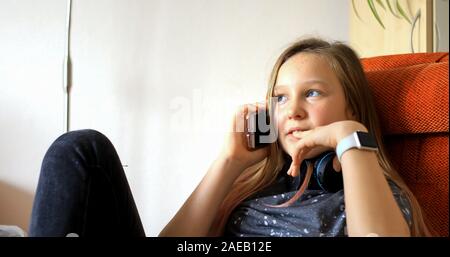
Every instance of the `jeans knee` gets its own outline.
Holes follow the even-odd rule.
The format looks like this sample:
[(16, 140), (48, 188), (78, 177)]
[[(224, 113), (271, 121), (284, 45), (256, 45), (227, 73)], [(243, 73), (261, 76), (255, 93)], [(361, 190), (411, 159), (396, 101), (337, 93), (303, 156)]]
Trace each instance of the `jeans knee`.
[(44, 172), (63, 173), (67, 177), (66, 170), (78, 170), (86, 166), (99, 165), (99, 160), (106, 156), (110, 155), (114, 147), (107, 137), (100, 132), (92, 129), (84, 129), (82, 130), (77, 130), (68, 132), (58, 137), (48, 149), (44, 157), (42, 166), (44, 167)]
[(95, 153), (102, 152), (105, 150), (113, 147), (111, 142), (105, 135), (98, 131), (91, 129), (85, 129), (79, 130), (72, 131), (65, 133), (57, 138), (50, 147), (46, 153), (46, 157), (59, 157), (57, 158), (68, 156), (79, 155), (80, 153), (92, 155)]
[(65, 133), (59, 137), (54, 141), (57, 143), (67, 143), (72, 146), (73, 146), (80, 143), (87, 142), (91, 143), (96, 142), (98, 143), (109, 142), (109, 140), (105, 135), (98, 131), (93, 129), (83, 129), (81, 130), (76, 130)]

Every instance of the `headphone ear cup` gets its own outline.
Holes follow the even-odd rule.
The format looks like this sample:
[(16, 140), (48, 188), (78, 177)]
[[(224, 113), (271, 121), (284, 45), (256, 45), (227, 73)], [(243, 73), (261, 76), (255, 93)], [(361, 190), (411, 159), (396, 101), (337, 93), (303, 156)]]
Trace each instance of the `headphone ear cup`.
[(314, 165), (314, 174), (317, 182), (320, 187), (324, 190), (332, 193), (340, 191), (343, 187), (343, 182), (342, 173), (334, 170), (333, 165), (333, 159), (336, 155), (335, 152), (326, 152), (317, 159)]

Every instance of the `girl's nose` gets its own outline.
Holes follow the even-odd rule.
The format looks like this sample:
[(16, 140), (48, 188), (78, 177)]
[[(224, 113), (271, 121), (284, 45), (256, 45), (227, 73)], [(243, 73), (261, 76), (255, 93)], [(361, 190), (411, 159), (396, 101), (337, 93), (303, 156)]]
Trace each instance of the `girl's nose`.
[(288, 118), (291, 119), (301, 119), (305, 118), (306, 114), (305, 110), (303, 108), (300, 103), (294, 101), (290, 103), (288, 107)]

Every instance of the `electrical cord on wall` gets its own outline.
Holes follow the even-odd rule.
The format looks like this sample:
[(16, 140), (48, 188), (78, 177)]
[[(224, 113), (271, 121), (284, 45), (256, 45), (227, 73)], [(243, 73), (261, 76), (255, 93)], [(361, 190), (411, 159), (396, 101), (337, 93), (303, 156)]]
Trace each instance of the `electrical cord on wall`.
[(412, 27), (411, 25), (410, 40), (411, 53), (415, 53), (414, 48), (414, 42), (413, 37), (416, 24), (419, 19), (420, 19), (421, 15), (421, 10), (419, 9), (416, 14), (413, 20)]
[[(414, 46), (414, 31), (417, 24), (420, 21), (421, 17), (421, 10), (419, 9), (416, 13), (415, 17), (413, 19), (410, 35), (410, 41), (411, 53), (415, 53)], [(432, 40), (435, 42), (433, 48), (433, 52), (437, 52), (439, 48), (439, 42), (440, 34), (438, 25), (434, 21), (434, 35), (436, 37)], [(420, 32), (420, 26), (419, 28), (419, 34)], [(420, 43), (419, 41), (419, 45), (420, 47)]]
[(70, 32), (71, 10), (71, 0), (68, 0), (67, 5), (66, 28), (66, 41), (63, 68), (63, 79), (64, 101), (64, 132), (68, 132), (70, 129), (70, 99), (71, 79), (71, 75), (72, 75), (71, 71), (70, 50)]
[[(65, 51), (63, 63), (63, 80), (64, 102), (64, 133), (69, 132), (70, 130), (70, 94), (72, 83), (71, 85), (72, 79), (72, 74), (70, 54), (70, 40), (71, 18), (71, 7), (72, 1), (68, 0), (67, 3), (66, 28), (65, 26), (66, 38)], [(128, 165), (124, 163), (123, 167), (128, 167)]]

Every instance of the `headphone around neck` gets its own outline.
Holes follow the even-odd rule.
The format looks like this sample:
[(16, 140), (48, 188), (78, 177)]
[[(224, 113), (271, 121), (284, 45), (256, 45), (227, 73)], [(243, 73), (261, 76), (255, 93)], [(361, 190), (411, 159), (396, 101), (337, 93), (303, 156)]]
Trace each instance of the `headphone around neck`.
[[(341, 171), (336, 171), (333, 167), (333, 159), (337, 154), (333, 151), (327, 151), (313, 158), (304, 160), (300, 167), (300, 176), (295, 179), (295, 183), (297, 188), (301, 185), (306, 176), (307, 165), (312, 163), (313, 167), (312, 177), (310, 180), (308, 187), (310, 189), (318, 189), (323, 190), (327, 192), (334, 193), (339, 191), (343, 189), (343, 180)], [(288, 161), (287, 166), (288, 168), (290, 165), (290, 161)]]

